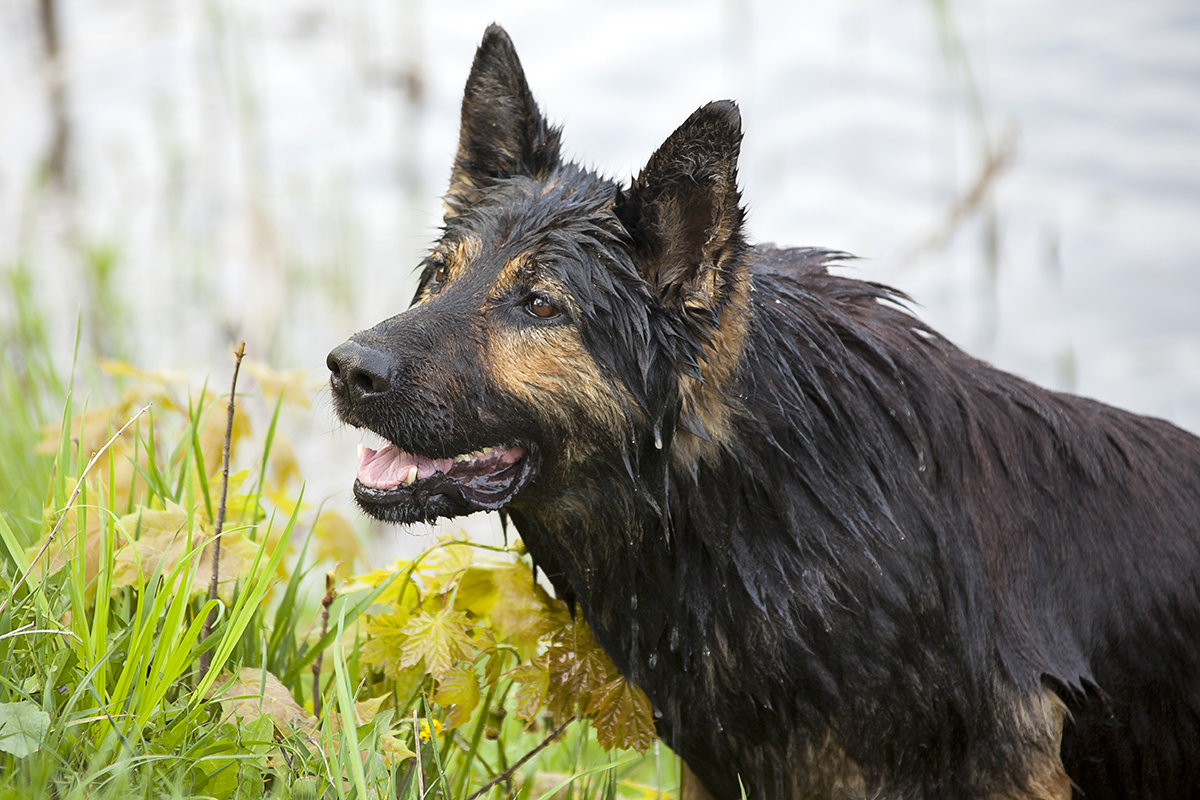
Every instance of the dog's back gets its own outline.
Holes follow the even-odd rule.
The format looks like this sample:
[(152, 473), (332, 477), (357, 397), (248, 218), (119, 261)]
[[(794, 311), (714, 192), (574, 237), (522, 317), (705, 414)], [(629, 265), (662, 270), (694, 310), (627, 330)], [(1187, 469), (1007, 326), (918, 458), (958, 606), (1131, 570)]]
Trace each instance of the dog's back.
[[(778, 441), (792, 428), (795, 442), (827, 441), (830, 446), (799, 473), (822, 469), (847, 487), (815, 487), (832, 516), (864, 530), (865, 547), (895, 568), (907, 548), (921, 553), (901, 574), (939, 574), (947, 604), (942, 622), (911, 639), (869, 635), (876, 656), (903, 665), (930, 640), (944, 635), (964, 645), (964, 673), (949, 682), (970, 684), (967, 673), (986, 674), (1050, 703), (1067, 706), (1061, 754), (1067, 773), (1088, 797), (1196, 797), (1200, 783), (1200, 439), (1164, 421), (1142, 417), (1081, 397), (1047, 391), (969, 357), (897, 308), (879, 304), (881, 288), (827, 274), (813, 263), (815, 254), (795, 251), (763, 257), (783, 278), (760, 274), (757, 313), (760, 332), (749, 348), (762, 354), (822, 330), (827, 336), (788, 364), (824, 362), (823, 400), (809, 390), (768, 438)], [(865, 568), (856, 598), (877, 594), (878, 582)], [(777, 382), (805, 381), (792, 366), (781, 366)], [(825, 429), (819, 433), (795, 420), (816, 417)], [(966, 724), (961, 745), (971, 749), (970, 724)], [(919, 670), (915, 685), (937, 670)], [(767, 391), (761, 405), (777, 406)]]

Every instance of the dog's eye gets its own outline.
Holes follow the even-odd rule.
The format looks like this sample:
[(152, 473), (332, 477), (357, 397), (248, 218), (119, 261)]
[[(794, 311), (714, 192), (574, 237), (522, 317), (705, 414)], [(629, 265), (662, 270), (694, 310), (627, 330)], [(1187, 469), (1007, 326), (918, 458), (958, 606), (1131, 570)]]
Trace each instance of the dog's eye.
[(440, 284), (445, 282), (447, 275), (447, 268), (445, 264), (440, 262), (434, 264), (434, 268), (432, 274), (432, 278), (434, 282)]
[(525, 309), (531, 314), (539, 318), (546, 319), (556, 317), (560, 314), (559, 310), (549, 299), (542, 295), (534, 295), (525, 303)]

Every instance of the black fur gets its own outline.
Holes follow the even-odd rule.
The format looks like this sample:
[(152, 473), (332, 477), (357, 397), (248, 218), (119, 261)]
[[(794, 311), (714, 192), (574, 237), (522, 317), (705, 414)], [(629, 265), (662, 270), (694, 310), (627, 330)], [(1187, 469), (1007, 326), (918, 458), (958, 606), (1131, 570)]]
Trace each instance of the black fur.
[[(522, 483), (504, 509), (560, 594), (578, 603), (601, 644), (654, 701), (661, 733), (715, 797), (787, 797), (1054, 797), (1053, 714), (1030, 721), (1060, 697), (1069, 710), (1060, 748), (1066, 772), (1085, 798), (1200, 797), (1200, 440), (1167, 423), (1037, 387), (966, 355), (903, 310), (904, 297), (885, 287), (829, 274), (841, 253), (746, 246), (735, 183), (741, 121), (732, 102), (704, 106), (671, 136), (628, 189), (560, 160), (557, 133), (538, 113), (508, 36), (494, 25), (485, 35), (469, 79), (442, 248), (472, 239), (482, 246), (442, 287), (440, 255), (426, 265), (416, 308), (361, 334), (330, 356), (338, 412), (410, 451), (437, 458), (492, 444), (528, 448)], [(599, 376), (581, 392), (579, 376), (564, 376), (552, 408), (517, 396), (489, 358), (499, 337), (529, 347), (572, 341), (577, 336)], [(406, 520), (467, 512), (452, 500), (405, 496), (402, 513), (363, 503), (373, 514)], [(494, 288), (507, 263), (531, 252), (535, 264), (502, 294)], [(531, 295), (547, 295), (561, 314), (546, 321), (526, 313)]]

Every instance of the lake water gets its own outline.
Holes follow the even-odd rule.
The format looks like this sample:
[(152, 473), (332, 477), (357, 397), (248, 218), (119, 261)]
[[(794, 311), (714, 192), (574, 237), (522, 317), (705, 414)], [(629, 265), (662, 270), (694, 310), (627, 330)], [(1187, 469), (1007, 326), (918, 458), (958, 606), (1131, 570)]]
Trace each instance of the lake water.
[[(379, 2), (71, 0), (59, 3), (70, 194), (38, 188), (37, 168), (55, 131), (34, 3), (3, 0), (0, 17), (0, 268), (30, 264), (40, 300), (62, 323), (55, 335), (67, 366), (76, 308), (83, 308), (91, 348), (153, 367), (187, 368), (224, 385), (231, 343), (245, 337), (250, 355), (279, 367), (311, 369), (317, 404), (302, 455), (316, 492), (347, 508), (356, 434), (340, 431), (320, 394), (325, 353), (347, 335), (403, 308), (412, 294), (412, 269), (439, 225), (440, 200), (456, 139), (461, 88), (484, 26), (496, 19), (512, 34), (542, 109), (563, 127), (567, 154), (625, 179), (692, 110), (713, 98), (735, 98), (742, 109), (746, 134), (740, 172), (753, 239), (855, 252), (854, 275), (895, 285), (914, 297), (924, 318), (973, 353), (1026, 377), (1200, 429), (1200, 8), (1196, 0), (949, 3), (866, 0), (563, 3), (505, 2)], [(104, 282), (83, 265), (110, 254), (116, 267)], [(98, 305), (98, 283), (117, 299)]]

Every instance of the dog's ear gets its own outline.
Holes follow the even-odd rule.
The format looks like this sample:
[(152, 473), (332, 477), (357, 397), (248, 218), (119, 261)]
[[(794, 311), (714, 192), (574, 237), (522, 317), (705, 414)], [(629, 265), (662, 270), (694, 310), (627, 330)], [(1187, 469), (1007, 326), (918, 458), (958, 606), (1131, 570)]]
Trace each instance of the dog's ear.
[(739, 110), (732, 101), (718, 101), (699, 108), (656, 151), (628, 190), (619, 195), (615, 210), (633, 240), (638, 268), (660, 301), (667, 308), (713, 307), (723, 284), (731, 277), (727, 271), (746, 248), (741, 232), (743, 217), (736, 181), (737, 162), (742, 134)]
[(560, 133), (543, 119), (530, 91), (512, 41), (500, 25), (492, 24), (487, 29), (475, 56), (465, 88), (462, 106), (459, 144), (445, 201), (447, 220), (480, 199), (483, 189), (498, 179), (519, 175), (544, 178), (559, 162)]

